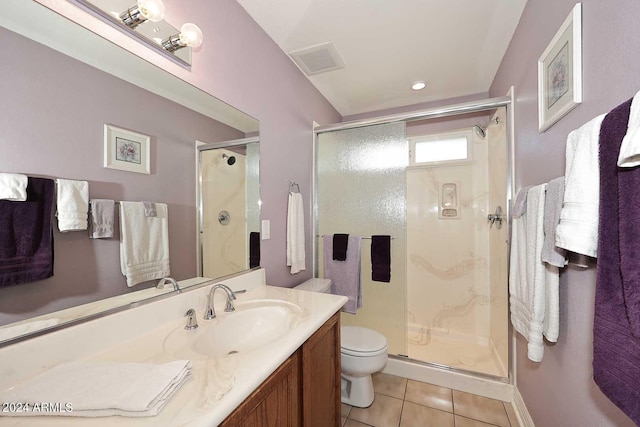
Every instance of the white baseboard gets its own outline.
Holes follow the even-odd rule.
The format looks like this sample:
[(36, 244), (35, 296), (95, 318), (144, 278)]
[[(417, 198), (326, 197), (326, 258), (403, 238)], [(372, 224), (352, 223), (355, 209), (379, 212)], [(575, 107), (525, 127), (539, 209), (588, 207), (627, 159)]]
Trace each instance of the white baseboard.
[(516, 413), (517, 418), (519, 423), (521, 427), (535, 427), (534, 423), (530, 415), (523, 399), (517, 387), (514, 388), (513, 403), (513, 407)]

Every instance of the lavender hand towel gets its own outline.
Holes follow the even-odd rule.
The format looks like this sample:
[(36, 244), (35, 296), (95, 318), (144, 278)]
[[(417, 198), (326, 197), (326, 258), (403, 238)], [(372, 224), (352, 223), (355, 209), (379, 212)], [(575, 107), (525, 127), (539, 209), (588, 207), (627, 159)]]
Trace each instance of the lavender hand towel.
[(52, 214), (54, 195), (54, 180), (28, 177), (27, 200), (23, 202), (16, 202), (0, 200), (0, 286), (31, 282), (44, 279), (53, 276), (53, 251)]
[(94, 239), (103, 238), (112, 238), (114, 231), (115, 203), (113, 200), (101, 199), (91, 199), (91, 232), (90, 236)]
[(348, 297), (348, 302), (343, 306), (343, 311), (356, 315), (356, 310), (362, 306), (361, 272), (361, 238), (358, 236), (349, 236), (346, 261), (337, 261), (333, 260), (333, 235), (324, 235), (323, 240), (324, 272), (324, 278), (332, 279), (332, 293), (338, 295), (343, 295)]
[(627, 128), (631, 100), (610, 111), (602, 123), (599, 142), (600, 171), (599, 230), (596, 293), (595, 303), (593, 368), (594, 380), (604, 394), (636, 423), (640, 426), (640, 338), (633, 333), (628, 314), (637, 315), (638, 307), (631, 301), (626, 301), (623, 271), (640, 265), (637, 256), (638, 242), (630, 242), (621, 237), (633, 222), (637, 224), (640, 219), (637, 207), (629, 209), (629, 205), (640, 201), (640, 197), (635, 194), (624, 199), (623, 194), (617, 193), (626, 185), (638, 180), (640, 169), (636, 168), (625, 170), (624, 174), (617, 166), (618, 153)]
[(564, 186), (564, 176), (551, 180), (547, 185), (544, 210), (544, 238), (542, 250), (542, 261), (556, 267), (562, 268), (567, 264), (566, 249), (559, 248), (555, 245), (556, 237), (556, 228), (560, 221), (560, 214), (563, 202)]

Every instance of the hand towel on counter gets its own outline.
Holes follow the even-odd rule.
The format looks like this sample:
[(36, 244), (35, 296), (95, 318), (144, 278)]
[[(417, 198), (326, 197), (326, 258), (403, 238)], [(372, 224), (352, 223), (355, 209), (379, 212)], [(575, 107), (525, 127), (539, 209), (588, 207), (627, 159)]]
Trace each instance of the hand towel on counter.
[(305, 243), (304, 226), (304, 212), (303, 199), (301, 193), (294, 193), (290, 192), (288, 198), (287, 227), (286, 249), (287, 253), (287, 266), (291, 266), (290, 273), (295, 274), (306, 269)]
[(544, 241), (542, 249), (542, 261), (556, 267), (563, 268), (567, 263), (566, 250), (556, 247), (556, 228), (560, 219), (560, 212), (562, 208), (564, 189), (564, 177), (560, 177), (550, 181), (547, 185), (547, 189), (545, 198), (544, 217)]
[(600, 115), (569, 134), (566, 144), (565, 186), (563, 206), (560, 215), (560, 222), (556, 230), (556, 246), (574, 252), (593, 257), (597, 257), (598, 229), (599, 190), (599, 163), (598, 154), (600, 126), (605, 115)]
[(332, 293), (338, 295), (348, 296), (348, 302), (343, 306), (342, 310), (352, 314), (356, 314), (357, 309), (362, 307), (362, 292), (360, 272), (361, 268), (361, 237), (350, 235), (348, 243), (347, 255), (345, 261), (335, 261), (332, 256), (333, 252), (333, 235), (323, 235), (323, 243), (324, 277), (332, 281)]
[(126, 202), (120, 201), (120, 230), (121, 234), (120, 249), (121, 271), (127, 278), (127, 285), (130, 287), (143, 282), (170, 276), (169, 247), (168, 220), (168, 212), (167, 205), (162, 203), (156, 203), (157, 217), (146, 217), (143, 202)]
[(23, 202), (16, 202), (0, 200), (0, 286), (37, 281), (53, 276), (53, 263), (54, 253), (52, 219), (52, 213), (55, 194), (54, 180), (49, 179), (28, 177), (27, 200)]
[(629, 268), (638, 269), (638, 241), (627, 241), (623, 233), (638, 224), (637, 187), (621, 188), (630, 184), (637, 185), (640, 169), (620, 169), (617, 165), (619, 148), (625, 134), (631, 105), (629, 101), (611, 111), (603, 121), (600, 139), (600, 226), (595, 299), (595, 315), (593, 329), (593, 368), (594, 380), (602, 392), (637, 424), (640, 425), (640, 337), (634, 334), (631, 320), (636, 316), (639, 308), (634, 302), (636, 295), (628, 288)]
[(348, 242), (349, 234), (333, 234), (333, 250), (332, 259), (339, 261), (345, 261), (347, 256)]
[(626, 133), (622, 141), (619, 153), (617, 164), (618, 166), (628, 168), (640, 165), (640, 91), (633, 98), (631, 105), (630, 114)]
[(371, 252), (372, 274), (372, 280), (380, 282), (390, 282), (391, 274), (391, 237), (387, 235), (372, 235)]
[(88, 224), (88, 215), (89, 189), (88, 182), (62, 179), (56, 179), (57, 191), (57, 210), (56, 215), (58, 219), (58, 227), (61, 232), (87, 230)]
[(95, 239), (102, 238), (109, 238), (113, 237), (114, 229), (115, 209), (115, 204), (114, 200), (98, 199), (91, 199), (91, 206), (90, 237)]
[(139, 363), (104, 363), (76, 362), (59, 365), (22, 384), (0, 394), (0, 400), (6, 402), (22, 402), (26, 403), (47, 402), (61, 402), (62, 411), (52, 412), (37, 412), (33, 411), (9, 414), (28, 416), (54, 416), (101, 417), (108, 416), (145, 417), (157, 415), (185, 382), (191, 378), (191, 362), (187, 360), (179, 360), (161, 364)]
[(27, 191), (28, 179), (27, 175), (7, 173), (0, 173), (0, 200), (19, 201), (27, 201)]
[(518, 218), (513, 218), (512, 229), (509, 287), (511, 314), (511, 320), (515, 329), (528, 340), (528, 356), (530, 360), (538, 362), (542, 360), (544, 350), (543, 343), (543, 334), (551, 341), (557, 341), (559, 312), (559, 298), (558, 294), (559, 274), (558, 268), (541, 262), (541, 254), (544, 238), (543, 224), (546, 184), (531, 187), (527, 192), (527, 211)]

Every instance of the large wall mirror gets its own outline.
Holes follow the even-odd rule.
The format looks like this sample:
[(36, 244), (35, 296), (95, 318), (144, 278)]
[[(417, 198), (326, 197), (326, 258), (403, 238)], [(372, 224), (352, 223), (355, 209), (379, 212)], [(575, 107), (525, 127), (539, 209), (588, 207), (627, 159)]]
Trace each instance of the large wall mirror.
[[(169, 73), (138, 57), (33, 1), (5, 0), (0, 18), (0, 39), (4, 48), (0, 76), (0, 172), (18, 173), (41, 178), (83, 180), (89, 182), (89, 197), (122, 201), (152, 201), (167, 204), (171, 277), (194, 284), (250, 269), (250, 233), (256, 232), (259, 222), (258, 121)], [(155, 281), (128, 287), (120, 268), (119, 225), (117, 215), (114, 238), (89, 239), (88, 232), (60, 233), (53, 217), (54, 257), (54, 276), (44, 280), (0, 287), (0, 342), (32, 330), (54, 326), (105, 310), (172, 292), (171, 287), (157, 290)], [(234, 156), (236, 165), (244, 167), (244, 213), (230, 216), (232, 225), (242, 218), (246, 244), (234, 249), (242, 261), (221, 270), (202, 270), (202, 260), (217, 256), (215, 252), (201, 255), (197, 187), (197, 165), (198, 141), (225, 146), (225, 161)], [(104, 167), (104, 129), (107, 124), (150, 136), (150, 175)], [(206, 184), (212, 189), (231, 185), (221, 177)], [(217, 206), (218, 211), (236, 209)], [(229, 141), (245, 141), (236, 146)]]

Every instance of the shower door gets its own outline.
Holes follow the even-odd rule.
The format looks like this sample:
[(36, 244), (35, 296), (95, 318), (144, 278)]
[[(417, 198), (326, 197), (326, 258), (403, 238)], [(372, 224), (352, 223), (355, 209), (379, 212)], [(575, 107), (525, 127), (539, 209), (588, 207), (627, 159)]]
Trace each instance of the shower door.
[[(342, 313), (341, 324), (371, 328), (383, 334), (389, 342), (388, 354), (407, 354), (407, 317), (406, 272), (406, 207), (405, 172), (408, 161), (408, 145), (405, 135), (405, 123), (401, 122), (318, 134), (316, 153), (316, 234), (317, 274), (323, 278), (323, 259), (322, 236), (343, 233), (362, 237), (361, 268), (362, 294), (362, 306), (355, 315)], [(372, 281), (370, 249), (372, 235), (391, 235), (391, 282)]]

